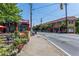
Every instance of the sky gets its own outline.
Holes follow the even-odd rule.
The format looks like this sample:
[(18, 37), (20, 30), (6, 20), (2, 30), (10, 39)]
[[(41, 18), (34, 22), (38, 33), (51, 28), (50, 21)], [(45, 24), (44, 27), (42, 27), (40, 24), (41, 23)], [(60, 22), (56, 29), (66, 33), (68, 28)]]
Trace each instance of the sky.
[[(32, 22), (33, 20), (32, 24), (33, 26), (41, 23), (40, 21), (42, 17), (42, 21), (43, 23), (55, 20), (60, 18), (65, 17), (65, 5), (63, 5), (63, 10), (60, 9), (60, 4), (58, 3), (51, 3), (53, 4), (47, 3), (49, 4), (45, 3), (33, 3), (32, 6), (32, 10), (33, 8), (32, 13)], [(22, 14), (21, 15), (23, 19), (28, 20), (30, 19), (30, 7), (28, 3), (21, 3), (17, 4), (18, 8), (20, 8), (20, 9), (24, 11), (20, 13)], [(67, 11), (68, 15), (69, 16), (74, 16), (79, 17), (79, 4), (77, 3), (68, 3), (67, 6), (68, 13)]]
[(21, 15), (23, 19), (28, 20), (29, 20), (29, 16), (30, 16), (29, 12), (30, 12), (29, 8), (29, 4), (25, 3), (19, 3), (17, 4), (18, 8), (20, 8), (21, 11), (22, 9)]

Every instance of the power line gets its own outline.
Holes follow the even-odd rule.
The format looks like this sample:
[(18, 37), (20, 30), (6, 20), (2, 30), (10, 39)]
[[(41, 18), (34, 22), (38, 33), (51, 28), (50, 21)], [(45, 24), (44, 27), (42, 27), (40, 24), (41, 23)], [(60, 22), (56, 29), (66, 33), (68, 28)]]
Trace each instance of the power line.
[[(55, 9), (49, 12), (44, 14), (45, 15), (40, 18), (44, 19), (46, 17), (51, 15), (51, 12), (53, 15), (54, 11), (56, 11), (58, 8)], [(37, 16), (36, 14), (35, 16)], [(38, 15), (39, 17), (39, 14)]]
[[(56, 3), (54, 4), (47, 5), (37, 8), (33, 9), (32, 8), (33, 7), (33, 3), (32, 5), (32, 7), (30, 3), (31, 8), (30, 9), (32, 9), (31, 11), (43, 8), (54, 5), (56, 5)], [(31, 27), (32, 25), (32, 17), (30, 15), (31, 21)], [(31, 13), (32, 15), (32, 12)]]
[[(51, 14), (52, 10), (51, 12), (46, 14), (49, 14), (43, 17), (44, 18), (47, 16), (53, 15)], [(55, 12), (58, 8), (54, 10)]]
[[(46, 16), (40, 17), (43, 19), (44, 19), (44, 18), (49, 16), (53, 14), (54, 11), (55, 11), (59, 8), (57, 8), (53, 11), (49, 12), (50, 13), (45, 13)], [(57, 5), (55, 4), (49, 4), (51, 5), (47, 5), (37, 8), (34, 9), (36, 10), (47, 7), (54, 5)], [(32, 8), (32, 10), (33, 10), (33, 9)], [(41, 20), (40, 19), (40, 21), (41, 21)], [(52, 14), (51, 14), (51, 13), (52, 13)]]
[(48, 7), (54, 5), (58, 4), (56, 3), (52, 4), (51, 4), (40, 7), (32, 9), (33, 11), (36, 10)]
[[(54, 12), (55, 11), (59, 9), (57, 8), (55, 9), (54, 9), (46, 13), (43, 14), (46, 15), (47, 15)], [(36, 13), (32, 14), (36, 16), (39, 15), (39, 13), (35, 14)]]
[[(45, 13), (44, 16), (39, 17), (41, 18), (40, 21), (42, 23), (43, 23), (43, 19), (53, 14), (54, 12), (55, 11), (59, 8), (57, 8), (53, 10), (48, 13)], [(42, 20), (41, 21), (41, 19), (42, 19)]]

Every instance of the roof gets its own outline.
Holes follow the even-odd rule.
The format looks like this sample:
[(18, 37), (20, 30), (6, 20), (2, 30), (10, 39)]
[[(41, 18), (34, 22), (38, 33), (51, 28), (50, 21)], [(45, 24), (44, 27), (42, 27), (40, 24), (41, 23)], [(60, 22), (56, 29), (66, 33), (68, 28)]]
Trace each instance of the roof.
[[(65, 16), (64, 18), (61, 18), (53, 21), (47, 22), (50, 23), (54, 23), (59, 22), (65, 20), (66, 20), (65, 18), (66, 18)], [(68, 17), (67, 18), (67, 20), (74, 20), (78, 19), (74, 16), (70, 16)]]
[(24, 19), (19, 22), (24, 23), (25, 23), (29, 24), (29, 20), (24, 20)]

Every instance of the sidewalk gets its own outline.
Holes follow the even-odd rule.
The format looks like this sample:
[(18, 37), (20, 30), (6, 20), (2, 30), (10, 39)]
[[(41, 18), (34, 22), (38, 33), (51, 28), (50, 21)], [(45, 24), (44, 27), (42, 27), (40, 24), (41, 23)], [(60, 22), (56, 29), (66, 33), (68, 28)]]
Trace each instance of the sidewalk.
[(63, 56), (65, 54), (62, 52), (50, 43), (46, 40), (45, 40), (43, 36), (37, 35), (36, 35), (32, 37), (28, 43), (29, 44), (26, 44), (22, 50), (17, 56)]

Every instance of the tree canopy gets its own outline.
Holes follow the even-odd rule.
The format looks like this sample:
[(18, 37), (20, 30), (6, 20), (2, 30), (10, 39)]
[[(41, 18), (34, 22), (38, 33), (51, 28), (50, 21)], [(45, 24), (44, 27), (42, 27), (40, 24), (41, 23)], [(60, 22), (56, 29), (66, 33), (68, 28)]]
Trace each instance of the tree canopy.
[(18, 22), (21, 18), (20, 14), (21, 10), (17, 7), (17, 4), (13, 3), (1, 3), (0, 6), (0, 22), (2, 22), (11, 21), (9, 22), (13, 21)]

